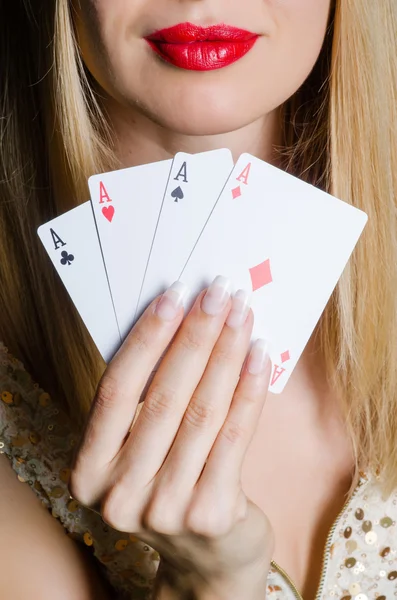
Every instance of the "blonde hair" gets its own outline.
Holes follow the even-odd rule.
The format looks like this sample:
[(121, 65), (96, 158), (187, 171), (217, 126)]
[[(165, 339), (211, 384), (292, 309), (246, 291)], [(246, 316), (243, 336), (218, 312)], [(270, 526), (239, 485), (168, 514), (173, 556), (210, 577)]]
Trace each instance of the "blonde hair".
[[(283, 168), (367, 212), (370, 221), (316, 329), (330, 376), (341, 399), (356, 458), (356, 476), (351, 487), (352, 492), (360, 469), (379, 470), (385, 496), (397, 485), (397, 240), (396, 213), (397, 49), (396, 45), (397, 11), (395, 0), (375, 3), (371, 0), (337, 0), (331, 9), (330, 22), (320, 57), (306, 82), (283, 107), (284, 139)], [(1, 158), (0, 163), (0, 251), (3, 258), (0, 264), (0, 298), (2, 309), (0, 337), (47, 391), (56, 395), (80, 427), (87, 413), (97, 384), (105, 366), (38, 241), (36, 227), (89, 197), (86, 181), (91, 174), (117, 166), (107, 128), (93, 83), (81, 60), (76, 43), (69, 0), (54, 0), (52, 9), (32, 10), (29, 0), (10, 3), (10, 15), (0, 23), (0, 97), (3, 115), (0, 121)], [(19, 27), (20, 37), (12, 34)]]

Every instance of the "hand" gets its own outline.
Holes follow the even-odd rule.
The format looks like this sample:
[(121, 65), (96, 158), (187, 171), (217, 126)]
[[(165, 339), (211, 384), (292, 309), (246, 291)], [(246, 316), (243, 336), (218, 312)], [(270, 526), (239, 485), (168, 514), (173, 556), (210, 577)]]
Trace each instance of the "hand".
[[(220, 581), (256, 566), (263, 568), (265, 582), (274, 546), (273, 530), (265, 514), (245, 496), (240, 482), (243, 460), (256, 428), (267, 393), (271, 366), (261, 340), (255, 343), (246, 362), (254, 317), (241, 291), (231, 299), (224, 278), (216, 278), (211, 287), (199, 295), (187, 317), (183, 320), (183, 286), (178, 282), (149, 306), (107, 368), (98, 387), (83, 437), (75, 457), (69, 486), (72, 496), (84, 505), (100, 512), (104, 521), (117, 530), (132, 533), (155, 548), (169, 565), (181, 573), (192, 573), (205, 582)], [(146, 394), (139, 416), (131, 428), (141, 394), (150, 375), (166, 348), (165, 354)]]

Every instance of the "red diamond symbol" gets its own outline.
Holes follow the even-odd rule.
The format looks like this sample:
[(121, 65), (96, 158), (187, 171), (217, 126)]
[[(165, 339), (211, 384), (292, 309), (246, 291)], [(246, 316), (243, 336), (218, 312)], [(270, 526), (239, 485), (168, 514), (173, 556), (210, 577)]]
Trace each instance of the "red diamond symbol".
[(237, 197), (241, 196), (241, 190), (240, 186), (232, 190), (232, 193), (233, 199), (239, 198)]
[(286, 362), (286, 361), (290, 360), (290, 355), (289, 351), (285, 351), (285, 352), (281, 354), (281, 359), (282, 363)]
[(271, 272), (270, 263), (270, 259), (267, 260), (256, 266), (250, 269), (249, 269), (252, 282), (252, 286), (253, 292), (257, 290), (272, 282), (273, 281)]

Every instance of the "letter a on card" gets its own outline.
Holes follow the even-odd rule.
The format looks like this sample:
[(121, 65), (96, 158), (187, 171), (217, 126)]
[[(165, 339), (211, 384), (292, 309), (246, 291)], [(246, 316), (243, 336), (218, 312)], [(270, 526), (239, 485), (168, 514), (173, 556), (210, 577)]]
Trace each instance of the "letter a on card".
[[(109, 195), (107, 191), (105, 186), (101, 180), (100, 183), (100, 187), (99, 194), (100, 198), (99, 200), (99, 204), (105, 204), (105, 200), (108, 203), (113, 202)], [(104, 206), (102, 209), (102, 213), (106, 220), (111, 223), (113, 219), (115, 212), (113, 205), (108, 206)]]
[[(236, 179), (237, 181), (242, 183), (246, 185), (248, 185), (248, 180), (252, 163), (248, 163), (248, 164), (241, 173)], [(232, 189), (232, 195), (233, 199), (236, 199), (242, 195), (241, 187), (239, 184), (237, 187)]]

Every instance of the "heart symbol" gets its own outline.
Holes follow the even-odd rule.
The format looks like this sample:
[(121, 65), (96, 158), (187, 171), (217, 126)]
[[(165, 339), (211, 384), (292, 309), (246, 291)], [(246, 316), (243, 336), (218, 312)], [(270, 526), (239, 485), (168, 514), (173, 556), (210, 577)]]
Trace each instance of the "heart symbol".
[(178, 198), (180, 200), (184, 198), (184, 194), (180, 186), (179, 186), (171, 193), (171, 197), (174, 198), (175, 203), (176, 202), (178, 202)]
[(102, 213), (106, 219), (110, 222), (112, 222), (112, 221), (115, 211), (114, 207), (111, 205), (102, 208)]

